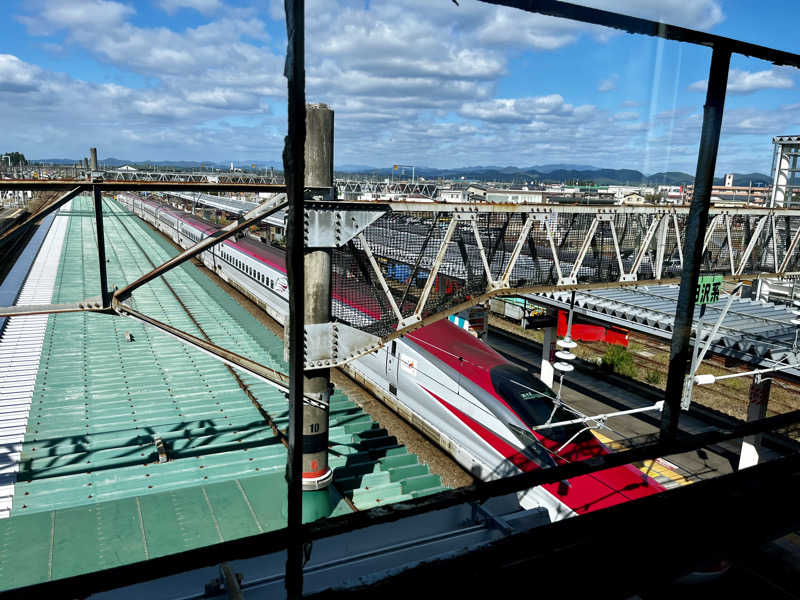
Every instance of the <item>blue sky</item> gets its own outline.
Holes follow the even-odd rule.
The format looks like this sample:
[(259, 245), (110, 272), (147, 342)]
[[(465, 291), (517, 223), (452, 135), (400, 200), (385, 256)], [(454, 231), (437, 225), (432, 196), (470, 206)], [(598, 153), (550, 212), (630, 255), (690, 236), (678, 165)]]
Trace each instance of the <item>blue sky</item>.
[[(308, 0), (307, 5), (307, 99), (330, 104), (336, 114), (336, 164), (386, 166), (396, 163), (443, 167), (478, 165), (525, 166), (561, 162), (643, 170), (646, 174), (667, 170), (694, 172), (710, 50), (462, 0), (459, 7), (449, 0)], [(6, 18), (0, 20), (0, 151), (18, 150), (30, 157), (82, 157), (95, 145), (101, 156), (140, 160), (279, 161), (286, 127), (285, 80), (282, 76), (285, 36), (281, 0), (4, 0)], [(800, 71), (734, 56), (717, 172), (769, 172), (773, 135), (800, 133)], [(692, 0), (582, 0), (584, 4), (616, 10), (800, 53), (795, 21), (786, 1)]]

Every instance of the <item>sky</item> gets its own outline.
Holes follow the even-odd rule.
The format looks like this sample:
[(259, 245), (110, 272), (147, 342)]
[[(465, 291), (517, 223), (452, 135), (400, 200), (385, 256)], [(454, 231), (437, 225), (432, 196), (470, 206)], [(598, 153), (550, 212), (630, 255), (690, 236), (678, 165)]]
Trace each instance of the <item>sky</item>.
[[(470, 0), (306, 0), (307, 101), (327, 103), (335, 112), (335, 164), (383, 167), (399, 164), (444, 168), (485, 165), (525, 167), (561, 163), (655, 171), (695, 171), (710, 49), (521, 12)], [(286, 41), (283, 0), (2, 0), (5, 15), (0, 20), (0, 152), (20, 151), (30, 158), (81, 158), (95, 145), (101, 159), (279, 162), (286, 128), (286, 81), (283, 75)], [(800, 133), (800, 71), (734, 55), (731, 66), (717, 172), (770, 172), (773, 136)], [(618, 11), (800, 53), (795, 16), (789, 0), (579, 0), (581, 4)]]

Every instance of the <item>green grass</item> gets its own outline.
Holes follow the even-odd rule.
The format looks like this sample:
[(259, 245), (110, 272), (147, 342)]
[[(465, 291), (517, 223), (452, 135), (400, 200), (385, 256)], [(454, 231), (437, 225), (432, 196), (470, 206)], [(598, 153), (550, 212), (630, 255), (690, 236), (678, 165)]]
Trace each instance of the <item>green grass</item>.
[(626, 377), (635, 378), (638, 372), (636, 365), (631, 354), (625, 348), (615, 345), (611, 345), (606, 351), (602, 358), (602, 365), (604, 369)]
[(664, 378), (664, 376), (662, 372), (655, 369), (647, 369), (645, 376), (645, 381), (650, 384), (657, 386), (661, 384)]

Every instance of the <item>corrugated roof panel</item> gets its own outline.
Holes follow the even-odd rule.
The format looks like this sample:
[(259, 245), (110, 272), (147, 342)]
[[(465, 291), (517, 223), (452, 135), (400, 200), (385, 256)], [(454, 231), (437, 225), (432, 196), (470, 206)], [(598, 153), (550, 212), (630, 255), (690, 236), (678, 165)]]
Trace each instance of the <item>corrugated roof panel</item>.
[[(26, 429), (48, 319), (46, 315), (27, 316), (7, 319), (0, 335), (0, 363), (4, 366), (0, 378), (0, 518), (7, 518), (11, 511), (23, 440)], [(35, 244), (42, 243), (16, 299), (15, 305), (51, 303), (54, 287), (54, 276), (59, 264), (63, 242), (67, 229), (67, 218), (54, 216), (47, 226), (42, 226), (41, 233), (34, 236), (30, 250), (23, 251), (21, 270), (31, 260)]]

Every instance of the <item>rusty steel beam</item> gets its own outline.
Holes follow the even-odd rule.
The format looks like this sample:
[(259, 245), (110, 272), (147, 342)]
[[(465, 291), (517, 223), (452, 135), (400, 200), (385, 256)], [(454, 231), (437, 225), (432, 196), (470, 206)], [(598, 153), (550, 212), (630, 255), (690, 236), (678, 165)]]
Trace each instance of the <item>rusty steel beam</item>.
[(777, 65), (785, 65), (800, 68), (800, 55), (746, 42), (646, 19), (555, 0), (480, 0), (485, 3), (515, 8), (528, 12), (535, 13), (598, 25), (621, 30), (631, 34), (639, 34), (714, 48), (725, 48), (734, 53), (761, 59)]
[(76, 187), (86, 190), (96, 187), (102, 192), (139, 191), (198, 191), (221, 192), (229, 191), (236, 192), (264, 192), (279, 193), (285, 191), (285, 186), (276, 184), (240, 183), (164, 182), (154, 181), (109, 181), (97, 180), (93, 181), (79, 180), (0, 180), (0, 190), (18, 191), (22, 190), (39, 191), (70, 190)]
[(193, 347), (211, 356), (232, 367), (240, 370), (278, 388), (284, 392), (288, 392), (289, 380), (287, 375), (264, 365), (162, 322), (136, 310), (129, 305), (114, 300), (112, 307), (117, 314), (129, 317), (160, 330), (177, 339), (183, 343)]
[(263, 203), (244, 215), (244, 220), (231, 223), (212, 235), (206, 238), (142, 276), (140, 278), (115, 292), (113, 297), (122, 302), (129, 297), (134, 290), (160, 276), (213, 246), (220, 243), (253, 224), (281, 209), (286, 206), (286, 200), (274, 198)]
[[(73, 186), (66, 188), (70, 190), (55, 201), (42, 208), (23, 222), (5, 232), (0, 238), (0, 246), (4, 245), (6, 241), (11, 239), (16, 236), (18, 232), (22, 231), (33, 223), (53, 212), (78, 195), (89, 189), (89, 186), (81, 186), (77, 187)], [(0, 180), (0, 190), (4, 189)]]
[(98, 312), (104, 312), (101, 296), (95, 298), (90, 298), (77, 302), (55, 304), (37, 305), (24, 305), (4, 307), (0, 307), (0, 317), (11, 317), (73, 312), (81, 312), (85, 311)]
[[(427, 316), (419, 321), (397, 329), (381, 339), (377, 345), (370, 345), (353, 351), (347, 358), (346, 362), (357, 359), (384, 346), (390, 342), (421, 328), (447, 318), (452, 315), (499, 296), (509, 296), (521, 294), (531, 294), (558, 291), (592, 291), (590, 290), (636, 287), (644, 285), (677, 285), (681, 283), (681, 277), (621, 282), (617, 281), (569, 284), (565, 285), (549, 285), (523, 286), (490, 290), (480, 295), (474, 295), (469, 299)], [(788, 275), (788, 273), (745, 273), (737, 275), (721, 275), (724, 282), (746, 282), (758, 277), (771, 278)]]
[(703, 243), (709, 219), (710, 200), (719, 144), (731, 56), (730, 48), (715, 46), (712, 54), (695, 179), (695, 191), (691, 207), (684, 230), (683, 266), (674, 322), (669, 363), (660, 430), (661, 437), (665, 440), (675, 438), (678, 433), (684, 384), (688, 369), (690, 341), (698, 280), (702, 264)]
[(305, 152), (306, 140), (305, 57), (305, 0), (285, 0), (287, 47), (284, 74), (287, 79), (287, 133), (282, 157), (289, 205), (287, 219), (287, 251), (286, 262), (290, 298), (288, 328), (290, 389), (289, 394), (289, 418), (286, 474), (287, 486), (287, 526), (285, 582), (286, 595), (291, 600), (302, 599), (303, 581), (303, 541), (302, 537), (303, 497), (302, 481), (303, 463), (304, 378), (305, 356), (304, 322), (305, 308), (304, 281), (305, 277), (304, 242), (305, 236), (304, 213)]

